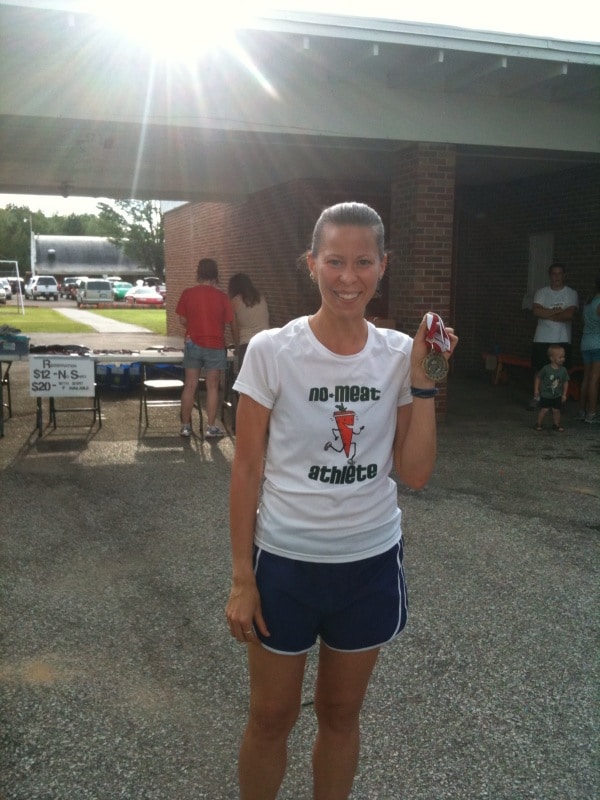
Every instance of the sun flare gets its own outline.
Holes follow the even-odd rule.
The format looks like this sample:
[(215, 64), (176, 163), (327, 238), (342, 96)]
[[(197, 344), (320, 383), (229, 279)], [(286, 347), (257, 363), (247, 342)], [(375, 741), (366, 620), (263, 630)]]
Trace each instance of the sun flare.
[(215, 5), (201, 4), (193, 0), (171, 0), (166, 3), (149, 3), (145, 0), (98, 0), (94, 5), (94, 13), (128, 38), (152, 54), (158, 60), (185, 62), (189, 65), (196, 63), (204, 55), (214, 50), (235, 48), (235, 31), (269, 7), (267, 2), (240, 0), (225, 0)]

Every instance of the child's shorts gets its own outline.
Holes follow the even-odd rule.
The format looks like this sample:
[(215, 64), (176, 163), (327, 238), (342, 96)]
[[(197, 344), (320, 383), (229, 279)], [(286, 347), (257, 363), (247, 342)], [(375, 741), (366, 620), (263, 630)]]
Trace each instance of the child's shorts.
[(561, 410), (562, 406), (562, 398), (550, 398), (540, 397), (538, 404), (539, 408), (545, 408)]
[(395, 638), (406, 625), (408, 603), (403, 567), (403, 545), (401, 541), (383, 554), (362, 560), (343, 563), (319, 563), (295, 560), (272, 554), (256, 547), (254, 554), (255, 571), (264, 619), (271, 635), (266, 638), (256, 630), (257, 636), (268, 650), (285, 654), (299, 654), (309, 651), (319, 637), (330, 648), (341, 651), (359, 651), (375, 648)]

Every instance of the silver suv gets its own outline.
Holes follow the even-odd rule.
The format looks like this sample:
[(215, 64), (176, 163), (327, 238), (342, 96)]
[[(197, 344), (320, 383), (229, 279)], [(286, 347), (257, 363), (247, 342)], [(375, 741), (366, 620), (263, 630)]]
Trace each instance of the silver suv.
[(77, 288), (76, 297), (77, 306), (97, 304), (112, 303), (113, 299), (112, 285), (108, 280), (88, 278), (80, 281)]
[(58, 284), (54, 276), (36, 276), (31, 278), (25, 289), (26, 298), (35, 300), (43, 297), (48, 300), (52, 299), (58, 302), (59, 294)]

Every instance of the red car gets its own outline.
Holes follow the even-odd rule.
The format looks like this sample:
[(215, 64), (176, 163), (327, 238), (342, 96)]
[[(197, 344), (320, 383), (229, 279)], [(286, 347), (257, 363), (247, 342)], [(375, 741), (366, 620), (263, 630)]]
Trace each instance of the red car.
[(136, 286), (129, 290), (126, 294), (124, 299), (126, 304), (132, 306), (142, 306), (142, 305), (163, 307), (165, 304), (165, 298), (157, 291), (156, 287), (142, 286)]

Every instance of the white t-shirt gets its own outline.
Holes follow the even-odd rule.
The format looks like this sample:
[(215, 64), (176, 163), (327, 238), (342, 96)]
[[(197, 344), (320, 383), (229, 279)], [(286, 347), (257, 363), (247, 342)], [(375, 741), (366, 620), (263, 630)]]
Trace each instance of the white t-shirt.
[(397, 504), (397, 486), (389, 476), (392, 466), (392, 452), (398, 406), (410, 403), (410, 356), (413, 339), (400, 332), (368, 325), (368, 340), (362, 352), (348, 356), (336, 355), (323, 346), (313, 334), (305, 316), (279, 328), (260, 332), (252, 338), (234, 388), (271, 410), (264, 482), (255, 535), (256, 544), (269, 552), (306, 561), (339, 562), (358, 560), (382, 553), (399, 541), (401, 514)]
[[(533, 303), (548, 309), (564, 309), (578, 306), (578, 296), (576, 291), (566, 286), (555, 292), (549, 285), (538, 290), (534, 296)], [(534, 336), (534, 342), (563, 343), (571, 343), (571, 322), (564, 322), (538, 318), (536, 330)]]

